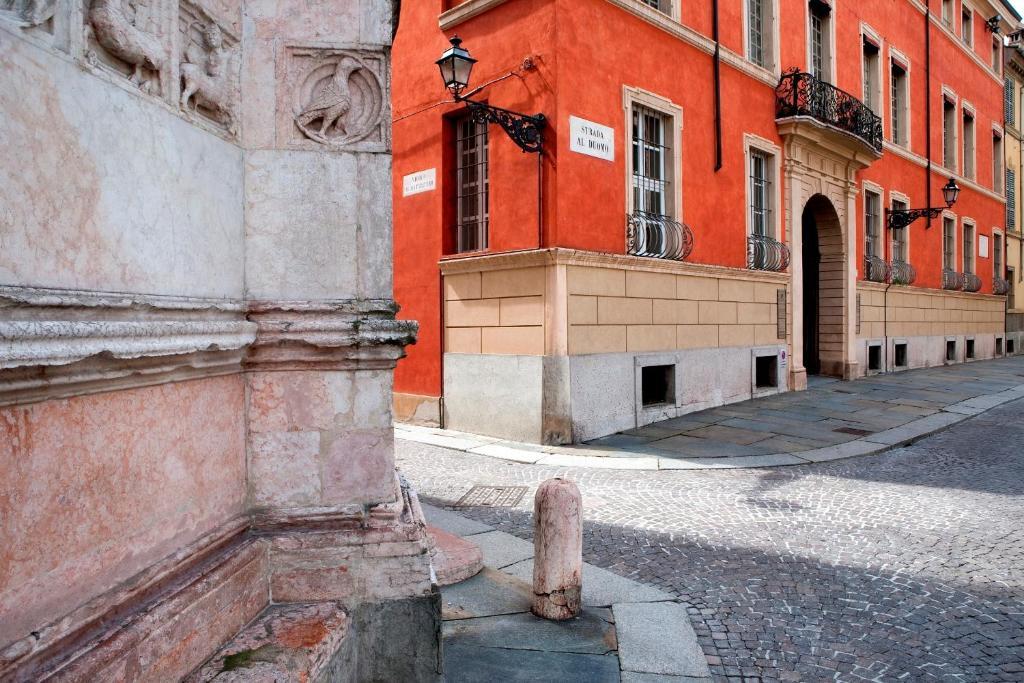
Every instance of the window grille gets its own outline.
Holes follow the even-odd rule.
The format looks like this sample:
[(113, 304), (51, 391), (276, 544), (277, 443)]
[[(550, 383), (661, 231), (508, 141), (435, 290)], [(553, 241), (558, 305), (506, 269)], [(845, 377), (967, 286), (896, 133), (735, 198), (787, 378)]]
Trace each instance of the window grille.
[(1001, 234), (994, 233), (992, 237), (993, 245), (993, 270), (995, 278), (1004, 278), (1003, 253), (1003, 239)]
[(457, 231), (456, 248), (459, 253), (487, 249), (489, 241), (489, 181), (487, 124), (473, 120), (472, 116), (467, 116), (456, 121), (457, 187)]
[(999, 134), (994, 134), (992, 143), (993, 163), (993, 189), (998, 193), (1004, 193), (1005, 189), (1004, 184), (1005, 179), (1004, 175), (1003, 160), (1003, 143), (1002, 138)]
[(881, 257), (878, 247), (879, 243), (879, 208), (880, 198), (878, 194), (869, 191), (865, 193), (865, 257), (869, 259), (873, 257)]
[(670, 144), (671, 128), (671, 117), (655, 110), (641, 105), (632, 105), (632, 141), (633, 161), (632, 178), (634, 210), (666, 217), (675, 218), (672, 197), (671, 176), (673, 160)]
[(751, 150), (750, 155), (751, 229), (754, 235), (774, 237), (774, 232), (772, 218), (772, 188), (771, 157), (763, 152)]
[[(892, 247), (892, 261), (908, 262), (908, 253), (906, 235), (907, 228), (893, 228), (891, 233)], [(908, 208), (906, 203), (898, 200), (892, 200), (892, 209), (895, 211), (902, 211)]]

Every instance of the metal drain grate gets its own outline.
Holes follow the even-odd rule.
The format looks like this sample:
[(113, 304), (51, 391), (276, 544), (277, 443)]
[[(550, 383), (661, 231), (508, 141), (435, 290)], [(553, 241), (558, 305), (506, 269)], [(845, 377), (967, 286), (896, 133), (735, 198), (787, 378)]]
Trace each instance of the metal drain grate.
[(453, 506), (458, 507), (471, 507), (475, 506), (488, 507), (513, 507), (519, 503), (529, 488), (522, 486), (499, 486), (475, 485)]
[(848, 427), (841, 427), (833, 430), (834, 432), (852, 435), (860, 436), (864, 436), (876, 433), (874, 431), (856, 428)]

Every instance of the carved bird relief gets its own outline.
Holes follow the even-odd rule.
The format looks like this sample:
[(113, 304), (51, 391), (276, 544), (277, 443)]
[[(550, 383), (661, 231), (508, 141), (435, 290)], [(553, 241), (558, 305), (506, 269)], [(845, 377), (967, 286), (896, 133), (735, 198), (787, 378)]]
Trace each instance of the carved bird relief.
[(148, 90), (149, 84), (144, 72), (145, 69), (160, 72), (165, 66), (168, 59), (167, 51), (158, 36), (140, 29), (126, 11), (125, 0), (93, 0), (89, 14), (92, 29), (97, 42), (115, 57), (133, 66), (132, 83)]
[[(296, 117), (296, 121), (300, 128), (312, 138), (322, 142), (326, 141), (327, 131), (333, 126), (343, 134), (347, 134), (345, 120), (352, 106), (352, 102), (348, 79), (352, 73), (362, 68), (358, 60), (345, 55), (338, 63), (332, 78), (318, 88), (313, 98)], [(317, 119), (321, 120), (319, 131), (315, 133), (309, 130), (308, 126)]]

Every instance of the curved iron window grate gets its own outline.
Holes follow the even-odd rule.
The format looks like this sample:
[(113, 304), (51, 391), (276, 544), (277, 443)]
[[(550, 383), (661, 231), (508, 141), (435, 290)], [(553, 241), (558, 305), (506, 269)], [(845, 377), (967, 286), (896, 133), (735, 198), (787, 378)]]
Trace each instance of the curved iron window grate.
[(942, 274), (942, 288), (946, 290), (963, 290), (965, 282), (964, 279), (964, 274), (948, 269), (943, 269)]
[(917, 274), (916, 270), (912, 265), (904, 261), (895, 260), (890, 264), (891, 272), (891, 283), (899, 285), (909, 285), (915, 283)]
[(889, 264), (884, 260), (878, 257), (872, 256), (865, 256), (864, 263), (864, 279), (869, 281), (883, 283), (888, 282), (890, 277), (891, 272)]
[(783, 74), (776, 89), (776, 117), (809, 116), (838, 128), (859, 138), (880, 153), (883, 139), (881, 118), (854, 96), (805, 72), (793, 68)]
[(993, 292), (997, 295), (1007, 295), (1010, 290), (1010, 282), (1006, 279), (995, 277), (993, 280)]
[(636, 256), (674, 260), (685, 260), (691, 253), (693, 246), (693, 235), (689, 227), (667, 216), (641, 211), (635, 211), (627, 217), (627, 254)]
[(982, 284), (980, 277), (972, 273), (963, 274), (964, 282), (963, 291), (968, 292), (976, 292), (980, 291)]
[(753, 234), (747, 237), (747, 265), (748, 269), (779, 272), (786, 270), (790, 263), (790, 250), (788, 246), (766, 235)]

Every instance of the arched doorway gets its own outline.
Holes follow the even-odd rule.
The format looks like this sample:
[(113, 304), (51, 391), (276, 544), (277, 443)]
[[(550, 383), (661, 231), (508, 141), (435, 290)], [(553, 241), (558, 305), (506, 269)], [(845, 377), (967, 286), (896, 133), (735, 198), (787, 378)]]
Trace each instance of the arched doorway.
[(802, 214), (802, 247), (801, 252), (803, 296), (803, 364), (808, 374), (844, 377), (845, 366), (845, 318), (846, 302), (844, 285), (846, 280), (845, 251), (839, 216), (829, 199), (820, 194), (815, 194), (807, 201)]

